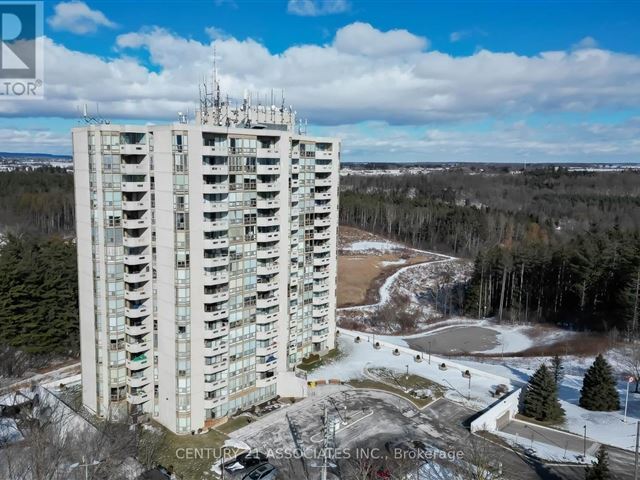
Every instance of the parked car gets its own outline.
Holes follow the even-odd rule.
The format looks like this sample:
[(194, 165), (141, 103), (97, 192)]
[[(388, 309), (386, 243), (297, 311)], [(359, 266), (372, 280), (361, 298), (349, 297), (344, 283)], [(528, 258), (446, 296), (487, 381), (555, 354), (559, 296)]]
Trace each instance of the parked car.
[(242, 479), (245, 480), (275, 480), (278, 472), (276, 468), (272, 465), (268, 463), (264, 463), (253, 470)]

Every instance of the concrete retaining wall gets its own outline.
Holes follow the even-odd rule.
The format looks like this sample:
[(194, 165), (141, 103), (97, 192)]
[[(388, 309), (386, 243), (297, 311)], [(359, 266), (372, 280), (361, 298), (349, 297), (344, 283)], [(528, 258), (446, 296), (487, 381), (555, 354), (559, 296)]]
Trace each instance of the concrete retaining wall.
[(476, 419), (471, 422), (470, 429), (472, 433), (479, 431), (494, 431), (498, 429), (497, 421), (507, 413), (509, 421), (515, 416), (518, 411), (521, 389), (519, 388), (509, 394), (503, 399), (491, 407)]

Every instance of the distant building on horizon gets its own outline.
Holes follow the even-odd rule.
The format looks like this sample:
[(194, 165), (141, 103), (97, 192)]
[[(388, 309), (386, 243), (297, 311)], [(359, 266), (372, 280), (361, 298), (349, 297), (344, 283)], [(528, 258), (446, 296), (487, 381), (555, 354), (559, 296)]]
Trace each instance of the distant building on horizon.
[(337, 139), (312, 137), (297, 131), (291, 108), (251, 106), (247, 100), (241, 107), (231, 108), (228, 102), (221, 102), (219, 94), (204, 96), (196, 122), (141, 126), (95, 123), (72, 129), (73, 145), (79, 278), (83, 405), (102, 417), (124, 412), (136, 420), (152, 417), (175, 433), (187, 433), (222, 423), (233, 413), (265, 402), (277, 396), (303, 396), (306, 383), (295, 375), (294, 367), (310, 354), (323, 354), (335, 347), (336, 269), (340, 143)]

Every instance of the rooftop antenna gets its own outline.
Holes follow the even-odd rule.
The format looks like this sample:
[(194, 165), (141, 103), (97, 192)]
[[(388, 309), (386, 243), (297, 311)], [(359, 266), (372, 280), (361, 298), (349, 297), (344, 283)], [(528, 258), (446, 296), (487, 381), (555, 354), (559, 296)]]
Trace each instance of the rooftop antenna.
[(91, 116), (88, 112), (88, 108), (87, 104), (83, 104), (83, 112), (82, 116), (83, 120), (86, 124), (93, 124), (97, 125), (104, 124), (110, 124), (110, 121), (100, 117), (99, 112), (99, 106), (100, 105), (96, 104), (96, 116)]

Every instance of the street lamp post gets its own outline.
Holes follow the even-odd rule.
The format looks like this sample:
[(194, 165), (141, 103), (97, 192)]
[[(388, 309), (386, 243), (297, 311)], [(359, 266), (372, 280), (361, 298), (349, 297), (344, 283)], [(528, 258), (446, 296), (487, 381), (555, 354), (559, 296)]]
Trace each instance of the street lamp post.
[(431, 364), (431, 341), (428, 341), (428, 363)]
[(583, 447), (583, 455), (586, 462), (586, 449), (587, 439), (586, 434), (587, 428), (586, 424), (582, 427), (584, 428)]
[(625, 402), (624, 417), (624, 423), (626, 423), (627, 419), (627, 411), (629, 394), (630, 384), (634, 381), (634, 377), (632, 376), (628, 378), (627, 385)]

